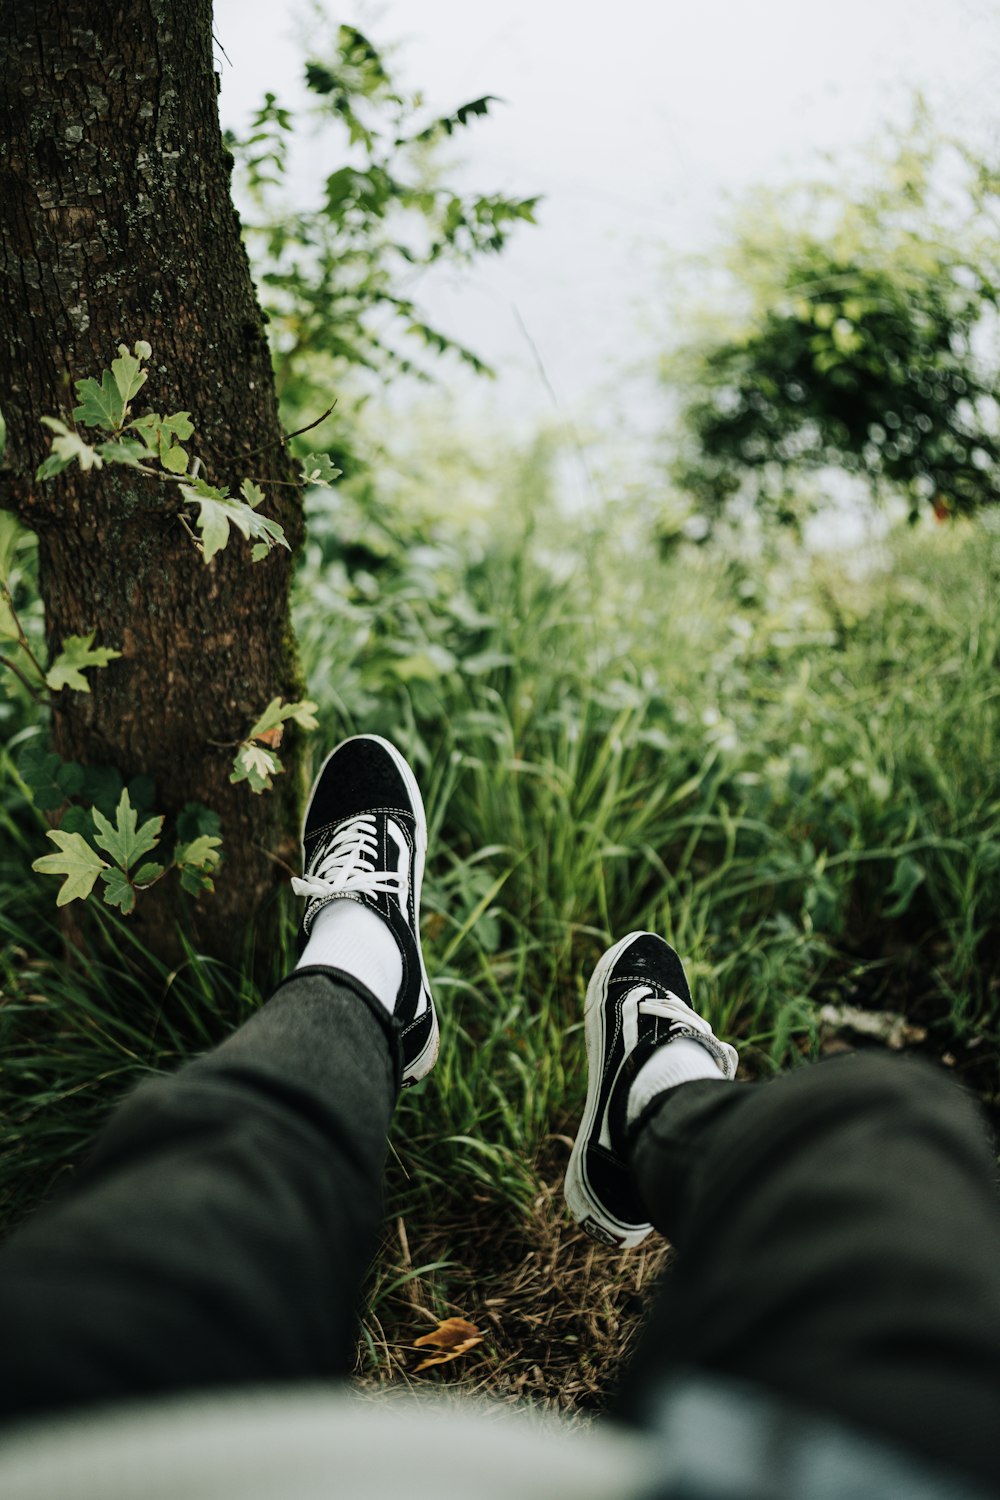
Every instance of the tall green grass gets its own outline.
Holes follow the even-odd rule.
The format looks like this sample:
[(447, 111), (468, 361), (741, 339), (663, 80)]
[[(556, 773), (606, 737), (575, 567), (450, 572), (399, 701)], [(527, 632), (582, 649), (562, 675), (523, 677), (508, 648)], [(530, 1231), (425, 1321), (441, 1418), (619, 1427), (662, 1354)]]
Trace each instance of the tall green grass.
[[(392, 736), (413, 759), (427, 792), (433, 841), (424, 935), (446, 1031), (441, 1064), (418, 1098), (404, 1100), (402, 1137), (441, 1190), (463, 1193), (470, 1178), (516, 1199), (531, 1190), (524, 1168), (549, 1130), (568, 1127), (583, 1098), (580, 1018), (587, 975), (606, 944), (634, 927), (660, 930), (686, 957), (699, 1005), (759, 1074), (792, 1064), (815, 1049), (820, 1003), (843, 999), (908, 1012), (926, 1028), (937, 1052), (964, 1041), (995, 1049), (1000, 1033), (995, 915), (1000, 897), (1000, 794), (997, 789), (1000, 540), (987, 524), (901, 534), (865, 559), (810, 557), (772, 538), (755, 556), (722, 544), (657, 556), (634, 517), (611, 515), (584, 528), (512, 507), (484, 547), (470, 557), (447, 532), (372, 544), (367, 566), (356, 566), (372, 518), (360, 519), (353, 573), (324, 548), (322, 521), (304, 575), (300, 630), (311, 682), (331, 672), (361, 688), (362, 715), (323, 691), (325, 738), (366, 727)], [(324, 582), (352, 608), (335, 626), (316, 596)]]
[[(518, 1212), (535, 1190), (534, 1163), (548, 1136), (572, 1129), (583, 1095), (582, 1003), (589, 972), (605, 945), (635, 927), (661, 931), (686, 958), (698, 1005), (758, 1075), (793, 1064), (816, 1047), (820, 1003), (843, 999), (907, 1012), (928, 1028), (933, 1049), (974, 1045), (994, 1057), (1000, 1037), (1000, 799), (999, 536), (984, 523), (900, 535), (867, 560), (810, 557), (781, 542), (684, 544), (662, 557), (637, 516), (614, 506), (599, 518), (562, 517), (554, 506), (508, 504), (464, 530), (445, 517), (384, 518), (342, 494), (314, 517), (295, 604), (304, 669), (321, 713), (315, 754), (346, 732), (386, 733), (412, 759), (425, 795), (432, 842), (424, 895), (424, 947), (443, 1026), (439, 1067), (403, 1099), (393, 1140), (396, 1201), (419, 1198), (429, 1213), (480, 1196)], [(149, 965), (140, 981), (128, 925), (89, 911), (90, 953), (67, 961), (53, 926), (52, 889), (28, 872), (43, 836), (5, 752), (1, 757), (3, 1000), (0, 1006), (0, 1082), (6, 1126), (0, 1190), (13, 1219), (75, 1155), (112, 1100), (131, 1082), (207, 1046), (261, 997), (250, 979), (191, 955), (175, 974)], [(29, 706), (16, 700), (7, 717), (12, 736), (31, 731)]]

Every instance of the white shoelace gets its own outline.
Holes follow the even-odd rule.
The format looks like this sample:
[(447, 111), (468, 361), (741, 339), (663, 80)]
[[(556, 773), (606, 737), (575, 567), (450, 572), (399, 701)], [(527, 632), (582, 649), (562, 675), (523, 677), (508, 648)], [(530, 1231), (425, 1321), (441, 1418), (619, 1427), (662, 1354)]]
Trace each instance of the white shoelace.
[(404, 866), (398, 871), (376, 870), (373, 864), (378, 851), (376, 822), (374, 817), (363, 815), (343, 824), (337, 831), (333, 841), (312, 873), (291, 880), (294, 893), (306, 897), (344, 895), (350, 893), (386, 893), (398, 896), (401, 903), (405, 902), (409, 874)]
[(638, 998), (637, 1010), (642, 1014), (667, 1020), (675, 1020), (704, 1034), (713, 1035), (711, 1025), (673, 992), (668, 990), (665, 996), (659, 996), (647, 989), (647, 998)]
[(656, 994), (648, 985), (638, 985), (627, 993), (622, 1004), (622, 1036), (626, 1052), (631, 1051), (638, 1043), (639, 1015), (680, 1023), (687, 1029), (714, 1038), (710, 1024), (695, 1012), (691, 1007), (672, 991), (667, 991), (665, 995)]

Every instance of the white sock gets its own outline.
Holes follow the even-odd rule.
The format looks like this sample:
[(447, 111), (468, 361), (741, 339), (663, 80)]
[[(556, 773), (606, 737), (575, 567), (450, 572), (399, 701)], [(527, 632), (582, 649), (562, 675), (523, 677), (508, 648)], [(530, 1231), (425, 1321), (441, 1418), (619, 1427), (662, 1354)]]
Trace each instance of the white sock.
[(629, 1091), (627, 1106), (627, 1121), (630, 1125), (658, 1094), (681, 1083), (698, 1079), (725, 1079), (725, 1074), (708, 1049), (692, 1038), (681, 1037), (658, 1048), (641, 1067)]
[(391, 1014), (394, 1010), (402, 977), (402, 958), (396, 942), (386, 922), (375, 912), (355, 899), (343, 898), (331, 902), (320, 910), (313, 922), (305, 948), (296, 967), (317, 964), (342, 969), (364, 984), (385, 1006)]

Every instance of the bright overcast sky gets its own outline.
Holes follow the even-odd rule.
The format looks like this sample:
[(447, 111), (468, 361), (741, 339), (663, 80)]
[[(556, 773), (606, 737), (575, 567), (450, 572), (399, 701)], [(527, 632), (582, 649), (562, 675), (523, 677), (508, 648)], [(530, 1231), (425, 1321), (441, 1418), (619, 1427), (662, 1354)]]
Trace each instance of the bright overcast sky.
[[(377, 45), (397, 47), (395, 65), (404, 86), (421, 89), (440, 113), (484, 93), (500, 95), (506, 103), (457, 139), (466, 165), (463, 186), (545, 196), (538, 229), (524, 228), (504, 256), (462, 277), (426, 284), (424, 302), (432, 317), (500, 368), (503, 378), (487, 400), (502, 418), (552, 414), (553, 392), (562, 412), (585, 416), (614, 409), (621, 371), (641, 356), (649, 307), (663, 323), (661, 269), (665, 256), (711, 244), (728, 198), (759, 182), (785, 180), (810, 173), (820, 152), (838, 154), (873, 137), (889, 121), (905, 121), (914, 89), (922, 89), (944, 126), (997, 135), (1000, 64), (1000, 0), (840, 0), (836, 7), (792, 0), (517, 0), (495, 7), (464, 0), (386, 0), (378, 5), (347, 0), (328, 14), (362, 27)], [(293, 107), (301, 100), (302, 34), (310, 35), (309, 11), (265, 0), (216, 0), (215, 33), (229, 60), (221, 59), (223, 120), (238, 129), (268, 88)], [(315, 159), (317, 183), (337, 165)], [(552, 391), (539, 374), (533, 346)]]

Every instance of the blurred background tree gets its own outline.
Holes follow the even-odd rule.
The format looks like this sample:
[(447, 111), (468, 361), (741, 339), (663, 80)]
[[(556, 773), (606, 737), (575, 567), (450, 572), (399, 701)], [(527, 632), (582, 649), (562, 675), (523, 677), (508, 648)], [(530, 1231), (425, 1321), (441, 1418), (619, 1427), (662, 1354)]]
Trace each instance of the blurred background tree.
[(793, 520), (800, 511), (805, 474), (834, 467), (859, 478), (872, 498), (902, 494), (913, 518), (929, 503), (940, 518), (996, 502), (1000, 480), (996, 323), (1000, 261), (995, 229), (1000, 182), (994, 169), (936, 131), (920, 105), (912, 129), (849, 181), (809, 183), (751, 198), (724, 258), (710, 279), (717, 310), (688, 320), (689, 339), (665, 364), (664, 377), (679, 395), (679, 442), (670, 467), (673, 480), (704, 512), (716, 513), (738, 495), (776, 510), (780, 520)]

